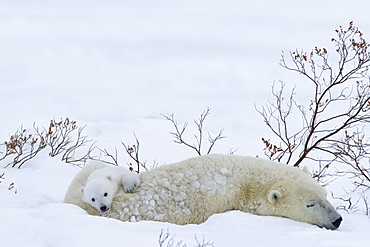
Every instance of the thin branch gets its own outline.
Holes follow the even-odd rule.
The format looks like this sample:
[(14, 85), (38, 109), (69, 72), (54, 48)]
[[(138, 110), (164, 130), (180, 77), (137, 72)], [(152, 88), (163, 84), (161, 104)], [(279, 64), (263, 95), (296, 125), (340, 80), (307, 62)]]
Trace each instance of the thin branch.
[[(134, 132), (134, 135), (136, 143), (137, 144), (135, 144), (131, 146), (126, 145), (124, 142), (121, 142), (125, 149), (127, 154), (135, 161), (136, 165), (137, 168), (135, 172), (140, 173), (140, 167), (144, 168), (145, 170), (149, 170), (148, 169), (146, 166), (146, 162), (141, 162), (139, 158), (139, 152), (140, 144), (137, 137)], [(132, 170), (132, 164), (130, 164), (130, 170)]]

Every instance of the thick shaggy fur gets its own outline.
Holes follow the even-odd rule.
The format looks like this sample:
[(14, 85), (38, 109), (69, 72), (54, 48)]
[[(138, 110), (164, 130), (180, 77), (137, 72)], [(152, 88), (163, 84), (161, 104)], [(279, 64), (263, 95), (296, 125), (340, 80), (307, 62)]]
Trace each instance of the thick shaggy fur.
[[(181, 162), (161, 166), (153, 170), (141, 173), (141, 185), (132, 193), (125, 193), (120, 189), (113, 201), (111, 210), (103, 215), (125, 221), (132, 221), (151, 220), (167, 222), (178, 224), (198, 224), (207, 220), (209, 216), (231, 210), (238, 210), (255, 214), (285, 217), (295, 220), (306, 222), (330, 229), (338, 228), (342, 219), (333, 207), (326, 199), (326, 191), (314, 181), (307, 173), (300, 169), (258, 158), (229, 155), (209, 155), (189, 159)], [(80, 188), (86, 181), (87, 176), (94, 170), (105, 166), (101, 164), (94, 164), (83, 169), (73, 180), (66, 194), (65, 202), (80, 206), (90, 214), (98, 215), (97, 211), (89, 205), (83, 202), (81, 198)]]

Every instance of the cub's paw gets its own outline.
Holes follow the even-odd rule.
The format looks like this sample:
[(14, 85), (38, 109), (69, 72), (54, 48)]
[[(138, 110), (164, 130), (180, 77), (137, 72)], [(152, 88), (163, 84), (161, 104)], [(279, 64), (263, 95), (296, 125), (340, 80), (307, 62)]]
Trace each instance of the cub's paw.
[(123, 188), (125, 192), (129, 193), (134, 191), (140, 184), (140, 175), (136, 173), (130, 173), (130, 174), (123, 176), (122, 181)]

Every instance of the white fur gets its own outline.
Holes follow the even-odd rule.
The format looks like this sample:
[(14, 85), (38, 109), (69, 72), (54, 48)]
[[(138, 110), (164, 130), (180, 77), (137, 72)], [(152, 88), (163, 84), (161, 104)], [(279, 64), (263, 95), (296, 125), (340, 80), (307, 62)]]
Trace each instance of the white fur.
[(111, 204), (119, 189), (121, 185), (125, 192), (132, 192), (140, 183), (140, 177), (138, 174), (131, 172), (126, 169), (122, 167), (112, 166), (99, 169), (93, 171), (88, 177), (86, 181), (86, 185), (79, 188), (82, 194), (82, 200), (101, 212), (107, 212), (111, 208)]
[[(111, 210), (105, 216), (127, 221), (153, 220), (181, 224), (198, 224), (204, 222), (210, 215), (231, 210), (236, 210), (261, 215), (267, 215), (284, 217), (313, 224), (331, 229), (335, 229), (340, 225), (341, 217), (327, 200), (325, 190), (310, 177), (307, 173), (300, 169), (258, 158), (229, 155), (209, 155), (189, 159), (178, 163), (161, 166), (153, 170), (141, 173), (141, 184), (139, 190), (129, 194), (119, 191), (113, 201)], [(65, 198), (65, 202), (75, 204), (83, 208), (90, 214), (99, 214), (93, 209), (76, 196), (79, 184), (84, 183), (85, 176), (94, 169), (91, 167), (78, 173), (70, 185)]]

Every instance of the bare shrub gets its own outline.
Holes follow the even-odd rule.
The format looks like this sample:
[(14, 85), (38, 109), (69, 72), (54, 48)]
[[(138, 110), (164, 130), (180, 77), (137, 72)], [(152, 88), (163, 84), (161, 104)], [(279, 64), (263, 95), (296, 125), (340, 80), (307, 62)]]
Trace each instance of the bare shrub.
[(166, 233), (164, 233), (163, 228), (160, 233), (158, 241), (159, 247), (186, 247), (186, 244), (183, 244), (182, 241), (177, 242), (175, 246), (174, 243), (174, 237), (176, 236), (172, 236), (170, 239), (170, 234), (168, 228)]
[(273, 134), (272, 139), (262, 138), (265, 155), (271, 159), (296, 166), (300, 166), (304, 160), (313, 160), (317, 164), (314, 170), (313, 176), (318, 182), (327, 184), (340, 177), (350, 180), (354, 186), (348, 194), (357, 190), (357, 195), (352, 194), (347, 198), (334, 198), (342, 201), (343, 205), (338, 208), (350, 212), (357, 212), (360, 201), (364, 203), (366, 214), (369, 214), (369, 201), (365, 193), (370, 187), (370, 143), (365, 131), (370, 119), (370, 79), (368, 73), (370, 65), (370, 44), (366, 42), (361, 31), (350, 22), (348, 28), (339, 27), (335, 32), (337, 37), (331, 39), (335, 46), (334, 56), (329, 56), (328, 49), (315, 47), (311, 52), (299, 51), (297, 50), (290, 52), (290, 62), (286, 60), (283, 52), (280, 65), (287, 70), (296, 72), (305, 78), (313, 88), (309, 101), (305, 103), (296, 101), (296, 90), (299, 85), (295, 85), (291, 91), (286, 93), (286, 84), (280, 81), (280, 87), (274, 83), (272, 90), (274, 101), (267, 104), (258, 111), (266, 124)]
[[(335, 162), (340, 162), (352, 166), (354, 174), (361, 179), (356, 184), (361, 185), (369, 181), (368, 169), (359, 164), (361, 160), (368, 160), (368, 144), (362, 141), (365, 135), (364, 128), (370, 120), (370, 81), (367, 74), (370, 66), (370, 59), (369, 44), (364, 40), (362, 32), (350, 22), (348, 28), (341, 27), (335, 31), (338, 37), (331, 39), (335, 46), (335, 55), (336, 61), (330, 61), (328, 49), (315, 47), (312, 51), (308, 52), (296, 50), (289, 53), (290, 62), (288, 62), (283, 52), (280, 65), (287, 70), (297, 73), (307, 80), (313, 88), (310, 98), (309, 102), (305, 103), (298, 102), (295, 98), (297, 84), (286, 97), (285, 85), (282, 81), (279, 88), (273, 85), (272, 90), (274, 101), (269, 103), (257, 110), (261, 115), (265, 123), (273, 134), (273, 141), (266, 138), (262, 139), (265, 145), (264, 152), (270, 159), (298, 166), (305, 160), (321, 161), (321, 167), (316, 175), (320, 180), (328, 167)], [(349, 135), (349, 131), (354, 131), (357, 135)], [(370, 163), (364, 162), (368, 168)]]
[[(175, 235), (171, 236), (168, 228), (165, 234), (162, 228), (159, 236), (158, 243), (159, 243), (159, 247), (185, 247), (187, 246), (182, 240), (175, 243), (174, 239)], [(204, 235), (202, 241), (199, 241), (196, 235), (195, 236), (196, 243), (195, 247), (205, 247), (210, 246), (210, 247), (214, 246), (214, 243), (209, 241), (206, 242), (204, 238)]]
[(23, 166), (25, 162), (33, 158), (42, 150), (46, 147), (45, 137), (38, 137), (31, 133), (28, 133), (26, 129), (21, 126), (14, 134), (10, 136), (9, 140), (4, 142), (5, 150), (2, 154), (0, 161), (1, 161), (11, 156), (11, 159), (5, 167), (11, 166), (12, 167), (17, 167), (19, 168)]
[(86, 162), (86, 160), (91, 159), (91, 153), (95, 148), (93, 144), (83, 154), (77, 155), (77, 148), (79, 150), (91, 141), (87, 139), (88, 136), (82, 134), (84, 127), (77, 128), (76, 121), (72, 121), (67, 118), (59, 121), (51, 120), (48, 128), (38, 127), (34, 122), (33, 127), (33, 131), (29, 131), (22, 126), (6, 141), (2, 144), (5, 148), (5, 151), (1, 153), (0, 161), (7, 159), (10, 160), (5, 167), (11, 166), (20, 168), (28, 161), (33, 158), (39, 153), (46, 148), (50, 148), (49, 155), (52, 157), (61, 156), (61, 160), (67, 163), (79, 164)]
[[(190, 144), (190, 142), (185, 140), (184, 134), (189, 123), (185, 122), (181, 127), (175, 118), (173, 113), (166, 115), (161, 114), (165, 119), (171, 122), (175, 130), (175, 131), (170, 133), (174, 138), (175, 143), (184, 145), (196, 151), (196, 152), (200, 157), (202, 154), (202, 150), (204, 139), (204, 122), (206, 118), (210, 113), (210, 108), (206, 108), (208, 109), (202, 113), (199, 119), (194, 120), (194, 124), (196, 125), (198, 132), (197, 134), (193, 134), (196, 140), (196, 144)], [(208, 141), (209, 145), (205, 154), (209, 154), (217, 141), (227, 137), (223, 135), (223, 129), (221, 129), (218, 134), (213, 138), (209, 132), (208, 135)]]

